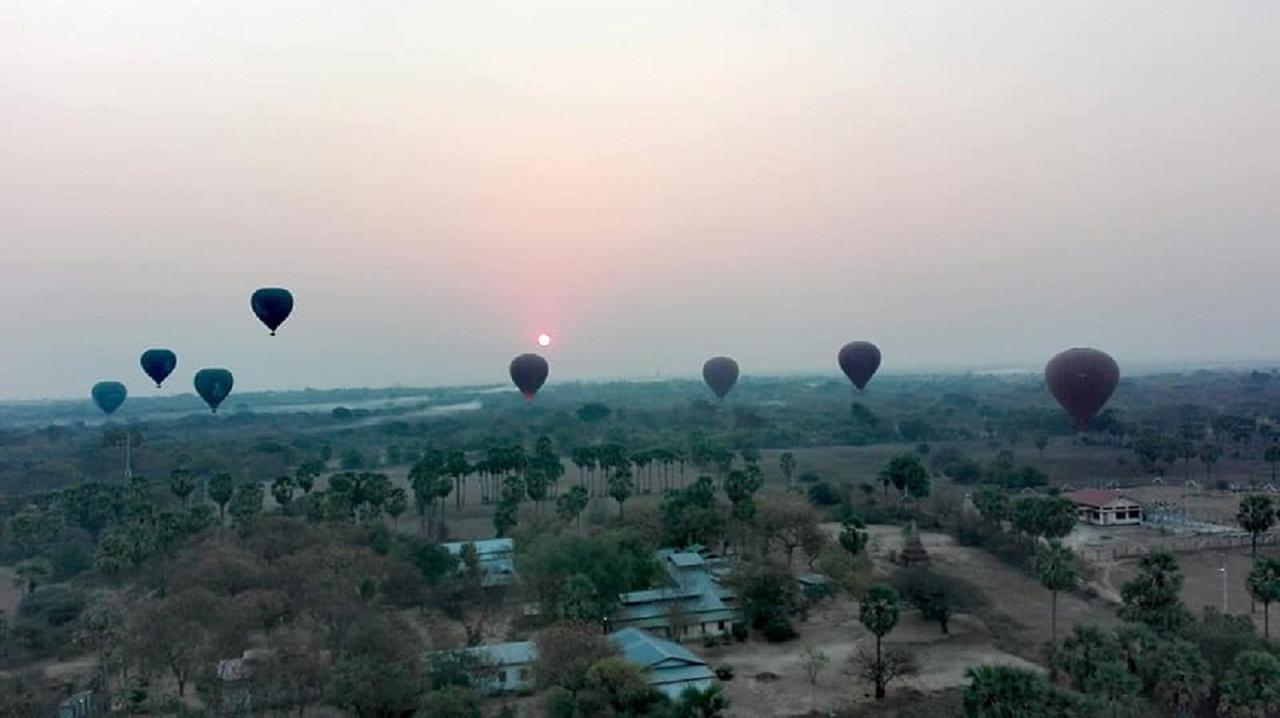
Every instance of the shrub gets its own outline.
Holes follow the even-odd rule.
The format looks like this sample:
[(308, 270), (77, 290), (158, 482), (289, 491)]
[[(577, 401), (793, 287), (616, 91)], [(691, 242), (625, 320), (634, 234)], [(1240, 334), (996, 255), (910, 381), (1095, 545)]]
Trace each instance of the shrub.
[(764, 624), (762, 632), (767, 641), (773, 643), (784, 642), (796, 638), (798, 634), (787, 619), (781, 616), (775, 616)]
[(809, 489), (807, 493), (810, 502), (817, 506), (833, 506), (841, 503), (841, 498), (839, 490), (829, 482), (825, 481), (821, 481), (812, 485)]
[(731, 631), (733, 638), (739, 642), (745, 642), (749, 636), (749, 630), (746, 624), (740, 623), (734, 623), (732, 626)]
[(715, 674), (718, 679), (722, 681), (732, 681), (735, 676), (735, 669), (730, 664), (722, 664), (714, 669)]

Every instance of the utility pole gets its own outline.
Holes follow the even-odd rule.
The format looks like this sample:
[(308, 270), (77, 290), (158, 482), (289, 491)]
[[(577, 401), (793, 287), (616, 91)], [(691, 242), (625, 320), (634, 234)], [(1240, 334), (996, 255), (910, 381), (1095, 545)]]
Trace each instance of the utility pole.
[(1223, 611), (1224, 615), (1229, 614), (1228, 593), (1228, 575), (1225, 563), (1221, 568), (1218, 569), (1222, 576), (1222, 593)]

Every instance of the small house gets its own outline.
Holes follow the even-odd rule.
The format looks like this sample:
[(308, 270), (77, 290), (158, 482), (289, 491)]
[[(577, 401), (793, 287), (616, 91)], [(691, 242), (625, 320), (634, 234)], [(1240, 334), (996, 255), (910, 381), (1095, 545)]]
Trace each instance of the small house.
[(1079, 522), (1100, 526), (1137, 525), (1143, 522), (1143, 509), (1139, 503), (1122, 495), (1118, 491), (1106, 489), (1084, 489), (1063, 495), (1075, 504)]
[(724, 635), (730, 632), (733, 624), (742, 620), (734, 591), (721, 583), (726, 567), (694, 550), (679, 551), (664, 548), (655, 555), (668, 574), (671, 585), (620, 594), (618, 611), (612, 618), (610, 625), (619, 629), (638, 628), (661, 633), (674, 640)]
[(705, 690), (713, 685), (715, 675), (706, 662), (681, 645), (658, 637), (645, 631), (633, 628), (626, 628), (610, 635), (609, 639), (625, 660), (641, 669), (648, 684), (673, 700), (678, 698), (687, 689)]
[(530, 692), (534, 689), (535, 681), (533, 674), (533, 667), (538, 655), (536, 645), (529, 641), (493, 644), (457, 649), (458, 653), (470, 654), (476, 657), (478, 665), (472, 678), (472, 685), (478, 690), (492, 695)]
[(509, 585), (515, 577), (514, 558), (514, 541), (509, 538), (503, 538), (466, 542), (458, 542), (441, 544), (452, 555), (460, 558), (464, 545), (471, 544), (475, 548), (481, 573), (483, 586), (488, 587)]

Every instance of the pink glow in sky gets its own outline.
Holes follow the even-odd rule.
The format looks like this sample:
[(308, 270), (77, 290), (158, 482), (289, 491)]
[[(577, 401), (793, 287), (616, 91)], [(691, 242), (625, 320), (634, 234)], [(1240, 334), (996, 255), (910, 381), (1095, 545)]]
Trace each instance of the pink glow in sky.
[[(1103, 345), (1122, 361), (1280, 356), (1280, 336), (1258, 322), (1280, 299), (1280, 139), (1279, 7), (1274, 2), (1157, 0), (1126, 2), (547, 2), (125, 2), (10, 0), (0, 31), (0, 397), (81, 396), (96, 379), (120, 377), (142, 392), (136, 354), (148, 346), (171, 346), (183, 362), (170, 391), (189, 391), (189, 368), (228, 365), (243, 389), (504, 381), (507, 362), (542, 331), (554, 328), (557, 378), (695, 374), (708, 355), (733, 354), (746, 371), (834, 371), (834, 350), (853, 337), (877, 341), (891, 369), (1037, 363), (1066, 345)], [(277, 341), (268, 342), (247, 309), (249, 292), (259, 285), (291, 287), (299, 306)]]

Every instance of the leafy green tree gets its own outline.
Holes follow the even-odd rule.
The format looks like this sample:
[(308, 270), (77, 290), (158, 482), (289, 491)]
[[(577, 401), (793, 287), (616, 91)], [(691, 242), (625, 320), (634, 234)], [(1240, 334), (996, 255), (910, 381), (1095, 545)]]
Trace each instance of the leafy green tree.
[(1032, 539), (1046, 538), (1051, 539), (1065, 537), (1073, 530), (1078, 520), (1076, 506), (1069, 500), (1061, 497), (1047, 496), (1027, 496), (1019, 499), (1012, 504), (1010, 517), (1014, 528)]
[(631, 471), (626, 465), (615, 468), (608, 480), (609, 495), (618, 503), (620, 519), (624, 514), (624, 504), (634, 491), (634, 482)]
[(587, 507), (590, 501), (587, 489), (580, 484), (573, 486), (557, 498), (556, 505), (557, 516), (566, 523), (576, 523), (578, 529), (581, 530), (581, 516)]
[(1258, 651), (1247, 651), (1236, 656), (1233, 666), (1219, 686), (1220, 699), (1219, 708), (1221, 715), (1231, 718), (1250, 718), (1273, 715), (1280, 710), (1280, 660), (1269, 653)]
[(220, 472), (215, 474), (208, 479), (207, 494), (212, 501), (219, 507), (219, 524), (224, 523), (227, 504), (231, 500), (234, 490), (234, 481), (230, 473)]
[(716, 505), (715, 485), (710, 477), (702, 476), (688, 486), (670, 491), (662, 498), (661, 511), (665, 543), (681, 547), (696, 544), (708, 544), (723, 534), (723, 519)]
[(1205, 477), (1207, 483), (1211, 478), (1211, 474), (1212, 468), (1221, 458), (1223, 451), (1218, 445), (1211, 443), (1205, 443), (1198, 449), (1198, 456), (1205, 466)]
[(287, 513), (292, 502), (294, 492), (297, 487), (294, 478), (286, 474), (278, 477), (271, 484), (271, 493), (276, 502), (281, 508), (282, 512)]
[(1236, 517), (1239, 525), (1251, 535), (1251, 555), (1253, 559), (1257, 560), (1257, 547), (1258, 537), (1267, 531), (1275, 524), (1277, 516), (1276, 509), (1271, 497), (1265, 495), (1256, 494), (1243, 497), (1240, 502)]
[(972, 502), (982, 518), (989, 523), (996, 525), (1009, 518), (1010, 506), (1009, 496), (1000, 487), (990, 484), (985, 484), (978, 487), (973, 493), (971, 497)]
[(1209, 667), (1195, 644), (1182, 640), (1165, 641), (1157, 654), (1154, 670), (1154, 693), (1160, 702), (1175, 711), (1179, 718), (1189, 718), (1195, 706), (1208, 696), (1212, 679)]
[(1116, 718), (1120, 709), (1128, 707), (1137, 701), (1141, 687), (1139, 679), (1130, 673), (1127, 665), (1122, 660), (1109, 660), (1100, 664), (1085, 686), (1085, 692), (1102, 700), (1103, 704), (1109, 707), (1112, 718)]
[(1280, 600), (1280, 561), (1266, 557), (1255, 560), (1252, 568), (1247, 577), (1247, 588), (1252, 598), (1264, 606), (1264, 637), (1269, 641), (1269, 604)]
[(302, 463), (295, 469), (295, 481), (297, 486), (302, 490), (304, 494), (310, 494), (314, 486), (315, 482), (322, 474), (325, 468), (325, 462), (318, 460), (310, 460)]
[(963, 693), (963, 706), (965, 718), (1013, 718), (1039, 715), (1050, 687), (1040, 675), (1028, 670), (1004, 666), (980, 666), (967, 669), (966, 673), (969, 683)]
[(838, 539), (840, 546), (852, 556), (859, 556), (865, 551), (869, 541), (869, 534), (866, 530), (866, 525), (861, 519), (855, 516), (850, 516), (843, 521)]
[(617, 654), (604, 638), (596, 622), (556, 623), (540, 634), (535, 640), (538, 651), (538, 658), (534, 665), (534, 675), (539, 688), (561, 687), (574, 696), (588, 687), (588, 671), (598, 662)]
[(169, 488), (176, 498), (178, 498), (184, 508), (189, 506), (189, 498), (196, 488), (196, 483), (190, 471), (185, 468), (176, 468), (171, 473), (169, 484)]
[(793, 486), (793, 477), (796, 467), (796, 461), (794, 455), (790, 452), (783, 452), (779, 457), (779, 467), (785, 478), (788, 487)]
[(229, 507), (233, 525), (242, 533), (247, 531), (251, 523), (262, 511), (264, 492), (262, 484), (255, 482), (250, 482), (239, 485), (235, 489)]
[(671, 707), (669, 715), (673, 718), (720, 718), (725, 717), (730, 706), (730, 702), (719, 685), (714, 685), (702, 690), (691, 687), (685, 689)]
[(885, 697), (885, 689), (886, 677), (884, 669), (884, 658), (882, 650), (882, 639), (899, 623), (899, 596), (891, 587), (881, 584), (872, 585), (863, 595), (860, 604), (859, 612), (860, 621), (876, 638), (875, 663), (873, 667), (873, 681), (875, 685), (875, 699), (880, 700)]
[(420, 709), (416, 715), (422, 718), (479, 718), (483, 715), (479, 696), (472, 690), (465, 687), (453, 686), (449, 686), (426, 693), (422, 700)]
[(1143, 557), (1139, 563), (1139, 574), (1121, 586), (1121, 596), (1123, 604), (1119, 611), (1121, 619), (1145, 624), (1160, 632), (1175, 633), (1185, 627), (1190, 620), (1190, 616), (1179, 597), (1183, 582), (1183, 574), (1174, 557), (1170, 553), (1158, 552)]
[(963, 692), (963, 709), (965, 718), (1092, 718), (1097, 715), (1096, 709), (1086, 697), (1060, 690), (1050, 685), (1042, 675), (1026, 669), (1003, 666), (979, 666), (967, 670), (966, 675), (970, 682)]
[(1277, 481), (1277, 468), (1280, 463), (1280, 444), (1271, 444), (1264, 452), (1263, 459), (1271, 465), (1271, 480), (1273, 484)]
[(907, 453), (893, 457), (880, 472), (880, 477), (886, 488), (891, 484), (901, 493), (904, 498), (923, 498), (929, 495), (930, 488), (929, 473), (919, 456), (913, 453)]
[(384, 505), (384, 510), (391, 519), (393, 523), (398, 522), (400, 516), (406, 512), (408, 507), (408, 498), (407, 493), (404, 488), (396, 486), (390, 489), (387, 495)]
[(1055, 539), (1037, 548), (1034, 564), (1034, 569), (1037, 579), (1051, 594), (1051, 641), (1057, 643), (1057, 598), (1060, 591), (1073, 589), (1078, 582), (1074, 553)]

